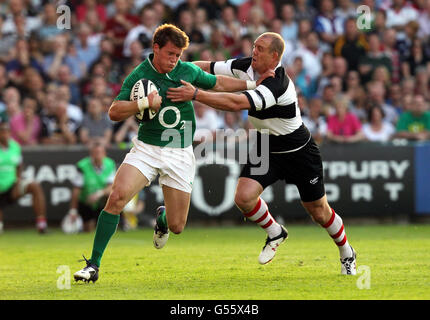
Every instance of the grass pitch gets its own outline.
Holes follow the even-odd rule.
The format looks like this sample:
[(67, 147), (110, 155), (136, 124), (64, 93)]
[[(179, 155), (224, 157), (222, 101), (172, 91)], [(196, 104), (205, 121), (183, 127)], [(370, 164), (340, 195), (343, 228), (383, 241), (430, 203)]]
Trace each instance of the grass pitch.
[[(259, 265), (257, 259), (265, 239), (265, 233), (255, 225), (240, 227), (211, 227), (207, 228), (187, 227), (181, 235), (172, 234), (165, 248), (157, 250), (152, 247), (152, 229), (126, 232), (117, 231), (106, 250), (102, 263), (99, 280), (94, 284), (75, 283), (72, 279), (73, 273), (83, 267), (84, 263), (78, 261), (83, 253), (89, 258), (91, 254), (93, 234), (66, 235), (57, 229), (47, 236), (39, 236), (34, 230), (16, 231), (6, 229), (4, 234), (0, 235), (0, 300), (67, 299), (114, 299), (187, 300), (274, 300), (307, 299), (430, 299), (430, 225), (402, 225), (346, 226), (347, 237), (358, 253), (357, 264), (362, 273), (354, 277), (340, 275), (340, 266), (337, 248), (324, 230), (316, 225), (288, 225), (289, 238), (278, 250), (277, 257), (266, 266)], [(68, 290), (64, 276), (71, 280)]]

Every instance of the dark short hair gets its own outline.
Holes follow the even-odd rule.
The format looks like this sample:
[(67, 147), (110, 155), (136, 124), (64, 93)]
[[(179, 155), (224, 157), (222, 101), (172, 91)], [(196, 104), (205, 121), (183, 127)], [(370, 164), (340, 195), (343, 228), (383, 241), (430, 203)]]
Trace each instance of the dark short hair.
[(371, 122), (372, 115), (373, 111), (374, 110), (376, 109), (380, 111), (382, 118), (386, 117), (385, 116), (385, 113), (381, 106), (376, 104), (372, 104), (369, 108), (367, 114), (368, 123), (369, 122)]
[(169, 40), (175, 46), (184, 50), (188, 48), (189, 43), (189, 39), (185, 32), (180, 29), (174, 25), (170, 24), (163, 24), (156, 29), (153, 36), (153, 45), (158, 44), (160, 48), (164, 47)]

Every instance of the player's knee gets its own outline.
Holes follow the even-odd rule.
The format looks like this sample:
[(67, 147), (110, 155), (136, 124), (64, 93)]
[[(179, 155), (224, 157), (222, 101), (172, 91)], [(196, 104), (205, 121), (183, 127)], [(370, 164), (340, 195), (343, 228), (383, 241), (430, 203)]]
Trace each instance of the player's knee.
[(112, 211), (122, 211), (126, 204), (127, 203), (126, 196), (125, 192), (119, 189), (115, 189), (114, 191), (113, 189), (109, 197), (108, 204), (107, 204), (111, 210)]
[(184, 224), (180, 223), (171, 223), (173, 224), (169, 224), (169, 230), (175, 234), (180, 234), (184, 229)]
[(254, 197), (250, 194), (246, 192), (236, 192), (234, 201), (235, 201), (236, 206), (243, 211), (249, 211), (250, 206), (252, 206), (251, 204), (255, 201)]
[(326, 210), (325, 206), (319, 205), (315, 205), (308, 209), (310, 214), (315, 222), (321, 225), (325, 224), (327, 221), (327, 217)]

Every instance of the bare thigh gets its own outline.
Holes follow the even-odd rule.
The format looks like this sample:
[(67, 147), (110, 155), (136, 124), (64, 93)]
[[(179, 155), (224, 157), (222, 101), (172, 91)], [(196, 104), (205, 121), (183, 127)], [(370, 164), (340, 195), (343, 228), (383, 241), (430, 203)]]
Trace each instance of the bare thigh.
[(107, 212), (113, 214), (120, 214), (123, 209), (128, 202), (132, 199), (135, 194), (145, 187), (148, 183), (148, 179), (135, 167), (129, 164), (123, 163), (119, 168), (115, 176), (114, 183), (113, 181), (112, 189), (104, 209)]

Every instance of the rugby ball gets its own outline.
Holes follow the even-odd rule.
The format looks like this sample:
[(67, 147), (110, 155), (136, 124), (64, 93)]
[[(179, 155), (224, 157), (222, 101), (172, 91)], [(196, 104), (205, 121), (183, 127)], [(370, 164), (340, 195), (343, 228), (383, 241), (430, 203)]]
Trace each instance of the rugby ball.
[(83, 229), (83, 222), (82, 218), (78, 215), (73, 217), (71, 214), (67, 214), (62, 220), (61, 223), (61, 227), (63, 232), (67, 234), (74, 234), (82, 231)]
[[(154, 83), (147, 79), (141, 79), (135, 83), (131, 91), (130, 96), (130, 100), (133, 101), (137, 100), (139, 98), (146, 97), (153, 91), (158, 91), (158, 90)], [(144, 122), (149, 121), (154, 118), (157, 113), (150, 108), (146, 108), (143, 112), (139, 112), (135, 114), (135, 118), (136, 118), (138, 122)]]

